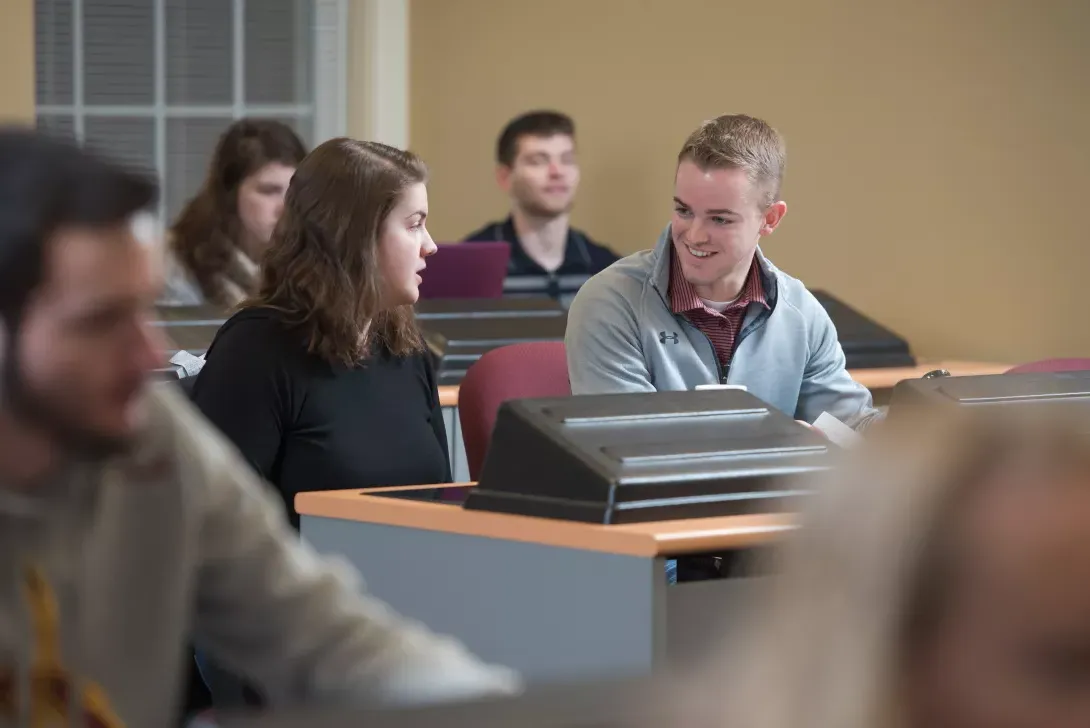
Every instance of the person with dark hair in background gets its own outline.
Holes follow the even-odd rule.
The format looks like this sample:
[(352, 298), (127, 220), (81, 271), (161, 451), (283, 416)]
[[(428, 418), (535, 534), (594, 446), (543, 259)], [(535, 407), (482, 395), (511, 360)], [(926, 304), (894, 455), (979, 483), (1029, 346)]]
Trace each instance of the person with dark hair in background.
[(168, 272), (168, 290), (160, 301), (161, 305), (194, 305), (206, 302), (230, 309), (256, 291), (259, 262), (282, 211), (284, 196), (295, 168), (307, 152), (303, 143), (287, 125), (273, 120), (241, 119), (230, 126), (221, 137), (211, 160), (206, 178), (196, 196), (189, 201), (170, 229), (169, 244), (172, 261), (178, 269)]
[(512, 248), (505, 290), (508, 294), (547, 295), (567, 303), (586, 279), (612, 264), (619, 257), (608, 248), (594, 242), (584, 233), (570, 226), (570, 214), (580, 177), (575, 151), (575, 127), (571, 117), (555, 111), (534, 111), (519, 116), (507, 125), (498, 139), (496, 152), (498, 184), (512, 199), (511, 213), (506, 220), (491, 223), (465, 237), (465, 241), (507, 241)]
[(4, 587), (0, 605), (0, 723), (26, 725), (166, 726), (175, 717), (185, 645), (190, 639), (262, 687), (273, 705), (312, 703), (419, 703), (514, 691), (518, 680), (507, 670), (483, 665), (456, 642), (433, 634), (359, 593), (354, 573), (317, 556), (288, 526), (280, 504), (231, 446), (199, 415), (175, 385), (149, 383), (164, 348), (152, 319), (160, 284), (154, 258), (134, 219), (156, 203), (155, 184), (75, 146), (26, 129), (0, 129), (0, 537)]

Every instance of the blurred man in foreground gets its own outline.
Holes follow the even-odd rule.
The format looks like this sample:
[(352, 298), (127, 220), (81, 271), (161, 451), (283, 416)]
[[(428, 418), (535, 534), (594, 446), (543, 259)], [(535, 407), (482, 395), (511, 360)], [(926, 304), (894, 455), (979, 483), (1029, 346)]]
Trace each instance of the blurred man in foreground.
[(0, 600), (0, 719), (34, 724), (74, 718), (83, 725), (168, 726), (176, 708), (184, 646), (189, 639), (262, 687), (272, 705), (310, 702), (399, 704), (426, 702), (514, 691), (518, 682), (510, 672), (482, 664), (461, 647), (395, 615), (384, 606), (359, 594), (352, 572), (334, 567), (301, 544), (264, 486), (172, 386), (148, 384), (163, 347), (148, 319), (159, 291), (158, 271), (132, 220), (156, 200), (154, 184), (69, 145), (24, 130), (0, 129), (0, 492), (0, 564), (6, 575)]

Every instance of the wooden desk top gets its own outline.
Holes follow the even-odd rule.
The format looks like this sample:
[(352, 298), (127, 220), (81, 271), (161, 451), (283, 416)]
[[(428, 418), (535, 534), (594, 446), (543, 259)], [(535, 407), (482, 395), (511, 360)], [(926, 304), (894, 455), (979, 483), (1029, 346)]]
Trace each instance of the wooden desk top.
[(970, 376), (1003, 374), (1011, 368), (1010, 364), (956, 361), (923, 362), (914, 367), (863, 369), (850, 370), (850, 373), (854, 380), (870, 389), (887, 389), (906, 379), (918, 378), (931, 371), (938, 369), (944, 369), (950, 372), (952, 376)]
[[(779, 534), (794, 528), (794, 517), (788, 514), (721, 517), (606, 526), (602, 525), (467, 510), (453, 504), (375, 496), (353, 490), (301, 493), (296, 496), (295, 509), (302, 515), (341, 519), (451, 533), (642, 557), (671, 556), (761, 545), (773, 541)], [(451, 487), (473, 487), (472, 483), (375, 489), (371, 493)]]
[[(987, 375), (1005, 373), (1012, 365), (964, 361), (939, 361), (941, 362), (921, 363), (914, 367), (863, 369), (850, 370), (850, 374), (855, 380), (869, 389), (888, 389), (905, 379), (918, 378), (930, 371), (938, 369), (945, 369), (955, 376)], [(458, 385), (439, 386), (439, 396), (441, 407), (455, 407), (458, 403)]]
[(456, 407), (458, 403), (459, 388), (458, 385), (446, 385), (438, 387), (439, 399), (441, 407)]

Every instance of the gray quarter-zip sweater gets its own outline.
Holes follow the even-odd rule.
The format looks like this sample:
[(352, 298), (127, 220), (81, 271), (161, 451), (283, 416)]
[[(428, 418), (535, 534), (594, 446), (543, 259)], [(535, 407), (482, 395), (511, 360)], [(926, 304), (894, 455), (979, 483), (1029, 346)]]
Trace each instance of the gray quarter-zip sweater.
[(854, 381), (846, 370), (846, 360), (830, 317), (802, 282), (780, 271), (756, 251), (768, 306), (753, 304), (747, 310), (732, 359), (726, 368), (719, 362), (710, 340), (683, 316), (672, 312), (669, 301), (671, 230), (667, 226), (655, 248), (627, 256), (584, 283), (569, 310), (565, 341), (572, 394), (593, 394), (689, 390), (701, 384), (738, 384), (787, 415), (812, 423), (824, 410), (857, 429), (879, 415), (868, 390)]
[(274, 706), (307, 703), (414, 704), (516, 691), (519, 682), (512, 672), (480, 663), (461, 646), (395, 614), (379, 602), (362, 594), (354, 571), (317, 555), (290, 529), (269, 489), (175, 389), (158, 386), (148, 393), (149, 423), (131, 453), (102, 464), (74, 463), (50, 485), (26, 492), (0, 488), (0, 725), (39, 725), (166, 726), (176, 717), (186, 641), (192, 641), (230, 669), (260, 685)]

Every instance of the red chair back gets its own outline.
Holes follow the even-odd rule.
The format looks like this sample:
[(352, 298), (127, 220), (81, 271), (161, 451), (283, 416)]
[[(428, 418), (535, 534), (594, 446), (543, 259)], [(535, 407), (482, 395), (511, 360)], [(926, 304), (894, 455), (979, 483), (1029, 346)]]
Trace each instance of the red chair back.
[(502, 347), (488, 352), (469, 368), (459, 388), (458, 408), (468, 467), (473, 480), (478, 480), (482, 469), (491, 435), (500, 406), (505, 400), (518, 399), (570, 396), (571, 391), (563, 342), (533, 342)]
[(1042, 360), (1021, 365), (1012, 368), (1006, 373), (1062, 372), (1069, 371), (1083, 371), (1090, 370), (1090, 358), (1058, 358)]

